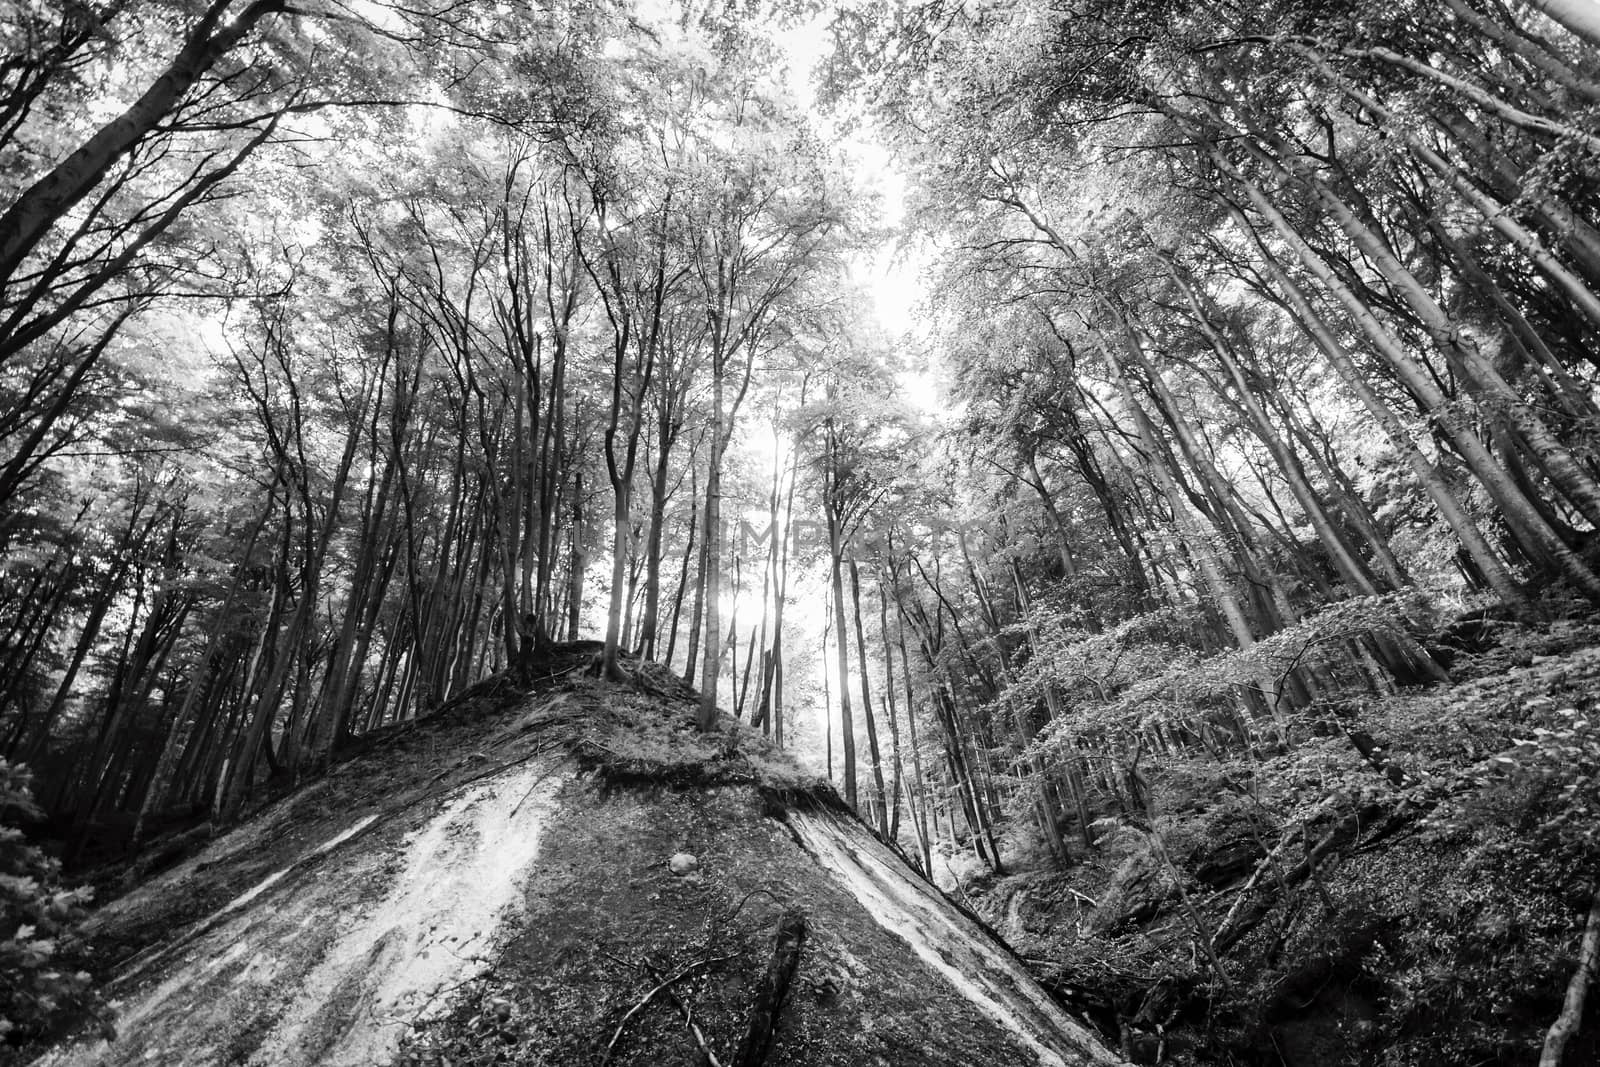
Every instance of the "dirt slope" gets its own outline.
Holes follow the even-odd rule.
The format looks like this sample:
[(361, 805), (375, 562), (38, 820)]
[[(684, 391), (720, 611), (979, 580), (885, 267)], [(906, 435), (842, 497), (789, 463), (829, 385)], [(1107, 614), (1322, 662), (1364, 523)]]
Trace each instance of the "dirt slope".
[[(651, 667), (632, 685), (603, 685), (559, 663), (529, 692), (500, 687), (368, 746), (365, 752), (103, 907), (89, 932), (110, 960), (118, 1037), (88, 1038), (49, 1051), (39, 1064), (556, 1064), (993, 1065), (1117, 1063), (1091, 1032), (1056, 1006), (1011, 954), (926, 884), (784, 757), (730, 724), (710, 737), (693, 732), (687, 692)], [(785, 917), (805, 934), (764, 1062), (747, 1034), (759, 990), (771, 988), (776, 930)]]

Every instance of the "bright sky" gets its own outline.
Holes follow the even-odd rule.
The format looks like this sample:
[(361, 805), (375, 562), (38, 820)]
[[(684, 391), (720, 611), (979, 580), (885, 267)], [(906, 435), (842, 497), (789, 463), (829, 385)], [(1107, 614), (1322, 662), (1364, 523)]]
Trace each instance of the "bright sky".
[[(798, 102), (805, 107), (818, 134), (835, 145), (858, 188), (877, 197), (883, 229), (894, 230), (903, 220), (907, 189), (906, 177), (881, 139), (866, 122), (842, 137), (835, 122), (816, 106), (815, 72), (831, 46), (828, 30), (832, 4), (804, 24), (772, 34), (788, 58), (788, 87)], [(828, 599), (826, 565), (791, 560), (789, 602), (785, 617), (785, 642), (789, 673), (785, 704), (804, 737), (790, 735), (800, 757), (814, 759), (821, 770), (825, 732), (832, 731), (837, 745), (838, 724), (824, 717), (823, 690), (825, 683), (836, 702), (840, 684), (834, 660), (822, 643)], [(920, 277), (927, 258), (917, 250), (901, 251), (890, 234), (881, 245), (859, 252), (849, 265), (851, 281), (867, 293), (876, 319), (890, 343), (912, 344), (925, 351), (925, 318), (917, 309), (925, 294)], [(737, 612), (740, 647), (736, 670), (743, 673), (750, 624), (761, 618), (763, 603), (760, 568), (765, 549), (751, 545), (743, 566), (744, 581), (737, 591), (725, 585), (722, 607), (724, 626)], [(897, 398), (932, 416), (943, 410), (934, 372), (918, 367), (897, 375)], [(756, 470), (768, 470), (786, 445), (781, 437), (751, 418), (737, 447), (753, 461)], [(740, 516), (758, 533), (766, 529), (767, 515), (763, 507)], [(635, 0), (643, 8), (667, 11), (673, 0)], [(851, 689), (860, 692), (852, 653)], [(722, 684), (729, 685), (731, 672), (724, 671)]]
[[(830, 46), (827, 28), (833, 12), (826, 8), (801, 25), (774, 33), (774, 37), (789, 56), (790, 89), (811, 114), (812, 120), (824, 135), (835, 137), (843, 154), (854, 164), (855, 178), (863, 187), (879, 195), (885, 226), (897, 227), (903, 218), (906, 184), (904, 175), (869, 125), (864, 124), (845, 138), (839, 138), (831, 119), (819, 111), (815, 103), (815, 70)], [(868, 290), (880, 323), (891, 336), (902, 335), (917, 323), (916, 306), (923, 296), (920, 277), (921, 257), (898, 254), (890, 244), (858, 257), (851, 265), (852, 278)]]
[[(832, 13), (827, 7), (804, 24), (773, 34), (789, 58), (789, 86), (822, 136), (832, 139), (848, 164), (860, 189), (877, 195), (883, 228), (893, 230), (903, 221), (907, 180), (882, 140), (866, 122), (842, 138), (834, 121), (815, 106), (815, 71), (831, 45), (827, 29)], [(821, 770), (823, 735), (837, 732), (837, 724), (826, 717), (822, 693), (825, 684), (836, 702), (840, 686), (835, 663), (822, 641), (827, 600), (825, 566), (797, 567), (791, 576), (791, 605), (786, 616), (787, 640), (793, 673), (787, 701), (790, 713), (809, 717), (807, 741), (799, 741), (799, 755), (813, 759)], [(856, 255), (850, 265), (851, 280), (868, 293), (876, 318), (889, 338), (916, 344), (924, 332), (918, 306), (924, 295), (921, 279), (924, 256), (898, 249), (892, 236), (881, 245)], [(940, 402), (934, 376), (923, 368), (898, 375), (899, 398), (929, 413), (938, 411)], [(739, 598), (741, 618), (758, 618), (761, 610), (759, 591), (752, 586)], [(859, 692), (852, 655), (852, 689)]]

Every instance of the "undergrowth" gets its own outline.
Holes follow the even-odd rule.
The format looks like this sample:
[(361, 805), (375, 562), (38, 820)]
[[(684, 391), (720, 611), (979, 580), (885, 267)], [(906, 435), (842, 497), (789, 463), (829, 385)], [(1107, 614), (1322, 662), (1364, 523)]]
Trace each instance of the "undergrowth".
[[(1478, 623), (1450, 664), (1455, 684), (1405, 687), (1381, 697), (1355, 686), (1331, 687), (1280, 721), (1287, 738), (1253, 748), (1125, 743), (1145, 788), (1141, 805), (1101, 785), (1089, 802), (1099, 836), (1095, 850), (1074, 849), (1074, 865), (1026, 884), (1030, 908), (1017, 907), (1009, 880), (968, 884), (992, 919), (1022, 916), (1009, 933), (1046, 980), (1099, 988), (1117, 1005), (1124, 1054), (1142, 1062), (1445, 1067), (1470, 1063), (1533, 1063), (1575, 967), (1578, 936), (1600, 866), (1600, 625), (1578, 618), (1531, 626), (1489, 618)], [(1147, 740), (1170, 713), (1192, 727), (1212, 693), (1275, 669), (1289, 645), (1280, 641), (1250, 656), (1232, 653), (1202, 668), (1186, 661), (1109, 691), (1083, 716), (1043, 735), (1034, 753), (1071, 752), (1088, 732), (1132, 719)], [(1116, 640), (1161, 641), (1161, 629), (1095, 636), (1075, 666), (1120, 671), (1161, 658), (1116, 648)], [(1369, 613), (1349, 609), (1346, 617), (1307, 630), (1299, 662)], [(1408, 636), (1425, 640), (1443, 624), (1407, 604)], [(1589, 1062), (1594, 1035), (1580, 1035), (1566, 1062)], [(1049, 865), (1048, 853), (1034, 851), (1035, 870)], [(1249, 904), (1271, 902), (1257, 918)]]
[(20, 824), (42, 817), (32, 798), (30, 777), (25, 769), (0, 758), (0, 1061), (7, 1046), (18, 1046), (48, 1036), (64, 1024), (100, 1010), (102, 1006), (92, 988), (89, 974), (71, 965), (70, 940), (73, 928), (84, 916), (90, 897), (89, 890), (67, 888), (60, 883), (60, 864), (26, 839)]

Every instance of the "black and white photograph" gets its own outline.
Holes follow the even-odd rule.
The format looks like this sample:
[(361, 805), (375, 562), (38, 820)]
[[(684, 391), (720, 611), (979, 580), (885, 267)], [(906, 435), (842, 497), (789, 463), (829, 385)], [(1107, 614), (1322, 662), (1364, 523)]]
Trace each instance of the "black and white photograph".
[(0, 0), (0, 1067), (1600, 1067), (1600, 0)]

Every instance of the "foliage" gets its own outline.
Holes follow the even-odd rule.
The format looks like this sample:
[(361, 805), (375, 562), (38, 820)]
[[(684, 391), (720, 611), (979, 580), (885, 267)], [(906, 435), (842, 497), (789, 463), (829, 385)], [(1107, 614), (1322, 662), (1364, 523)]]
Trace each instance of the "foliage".
[[(1033, 935), (1019, 947), (1061, 962), (1061, 978), (1122, 997), (1121, 1010), (1130, 1018), (1162, 987), (1202, 990), (1210, 1032), (1195, 1051), (1201, 1060), (1271, 1046), (1321, 1049), (1314, 1055), (1413, 1067), (1527, 1059), (1542, 1037), (1569, 976), (1600, 850), (1594, 834), (1595, 693), (1600, 690), (1600, 656), (1593, 622), (1560, 620), (1543, 626), (1496, 624), (1494, 644), (1456, 661), (1463, 682), (1309, 707), (1295, 716), (1294, 743), (1270, 751), (1219, 758), (1201, 748), (1157, 749), (1140, 757), (1153, 820), (1118, 814), (1096, 820), (1100, 841), (1081, 863), (1027, 891), (1041, 902), (1063, 881), (1100, 906), (1078, 920), (1079, 934)], [(1275, 906), (1223, 957), (1228, 982), (1219, 984), (1205, 960), (1201, 938), (1226, 927), (1230, 908), (1252, 892), (1272, 894)], [(1362, 812), (1357, 834), (1326, 855), (1304, 883), (1266, 889), (1319, 840)], [(1136, 845), (1157, 839), (1175, 864), (1203, 926), (1158, 883), (1156, 868)], [(1341, 634), (1343, 622), (1371, 619), (1371, 604), (1308, 625), (1306, 633)], [(1380, 742), (1386, 761), (1377, 766), (1349, 740), (1359, 730)], [(1443, 630), (1425, 628), (1426, 609), (1395, 628), (1435, 642)], [(1404, 769), (1403, 785), (1383, 773), (1390, 764)], [(988, 890), (1000, 898), (1012, 889), (1003, 879)], [(1245, 890), (1254, 873), (1265, 881)]]
[(1563, 650), (1546, 639), (1521, 641), (1525, 663), (1472, 681), (1448, 701), (1424, 700), (1421, 715), (1436, 712), (1426, 731), (1417, 719), (1413, 730), (1419, 739), (1430, 733), (1447, 747), (1429, 752), (1467, 767), (1432, 819), (1441, 832), (1466, 831), (1516, 839), (1522, 848), (1542, 850), (1551, 858), (1600, 856), (1595, 817), (1600, 814), (1600, 706), (1595, 695), (1600, 679), (1600, 651), (1591, 644), (1597, 637), (1591, 627), (1566, 625), (1556, 629), (1564, 641), (1584, 643)]
[(103, 1011), (88, 973), (70, 969), (68, 948), (73, 928), (83, 917), (92, 892), (87, 888), (67, 889), (59, 883), (59, 864), (26, 839), (20, 825), (41, 815), (30, 795), (31, 776), (25, 767), (0, 759), (0, 990), (0, 1042), (24, 1043), (52, 1032), (59, 1024), (86, 1013)]
[(1261, 693), (1270, 702), (1280, 701), (1285, 680), (1298, 670), (1319, 670), (1359, 690), (1366, 682), (1350, 675), (1350, 644), (1399, 637), (1415, 642), (1437, 619), (1437, 607), (1431, 599), (1415, 590), (1334, 602), (1242, 649), (1229, 649), (1202, 656), (1193, 647), (1189, 619), (1174, 611), (1141, 614), (1100, 633), (1087, 632), (1044, 616), (1017, 625), (1041, 635), (1013, 685), (1006, 690), (1001, 702), (1038, 701), (1047, 687), (1072, 704), (1071, 712), (1055, 719), (1034, 741), (1037, 752), (1056, 752), (1082, 734), (1122, 730), (1130, 723), (1188, 719), (1204, 708), (1220, 706), (1242, 689)]

